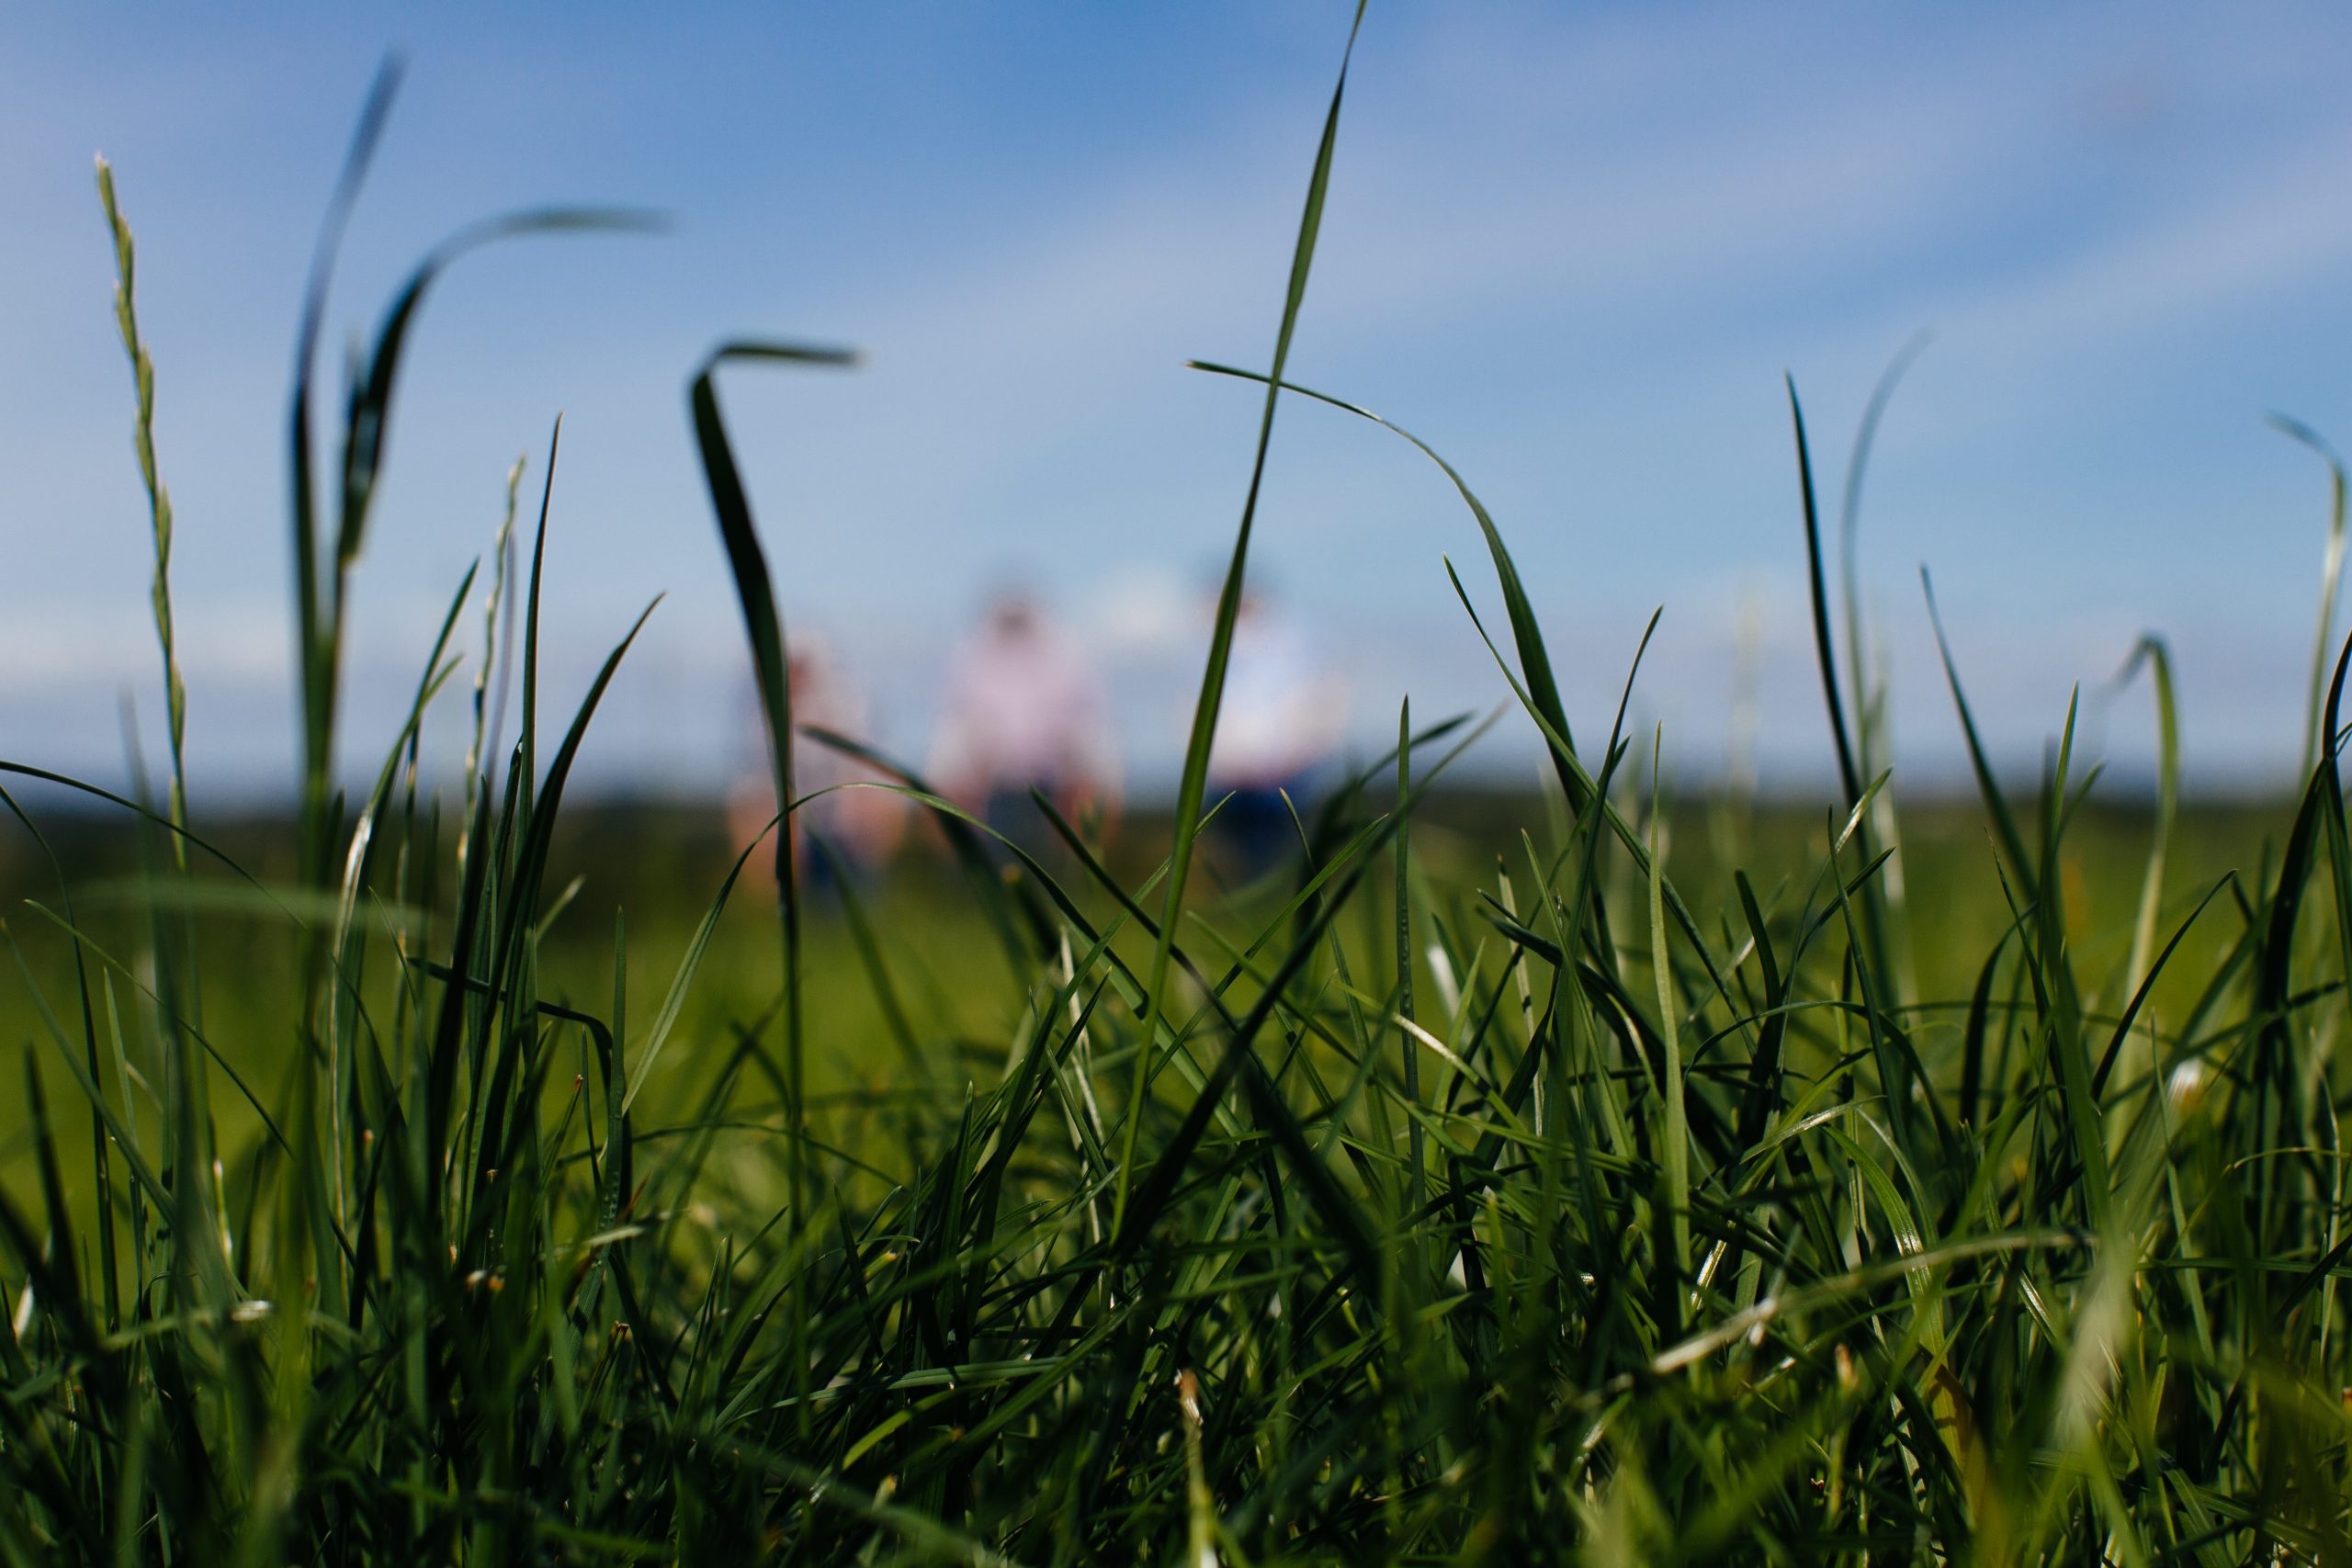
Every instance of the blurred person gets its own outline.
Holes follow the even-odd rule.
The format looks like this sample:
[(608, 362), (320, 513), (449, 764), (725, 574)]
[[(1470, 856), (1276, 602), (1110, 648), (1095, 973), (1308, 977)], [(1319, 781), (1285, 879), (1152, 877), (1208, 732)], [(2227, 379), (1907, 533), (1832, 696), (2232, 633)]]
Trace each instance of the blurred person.
[(1317, 773), (1337, 752), (1347, 708), (1344, 684), (1303, 630), (1258, 591), (1245, 588), (1238, 604), (1208, 773), (1210, 802), (1225, 797), (1210, 829), (1240, 875), (1252, 878), (1270, 868), (1298, 842), (1290, 807), (1314, 787)]
[(1010, 588), (991, 598), (978, 627), (951, 657), (929, 770), (931, 782), (948, 798), (1009, 838), (1035, 840), (1043, 824), (1028, 795), (1036, 788), (1071, 822), (1106, 833), (1119, 805), (1119, 766), (1102, 689), (1084, 650), (1047, 616), (1032, 594)]
[[(873, 872), (888, 862), (903, 834), (906, 814), (904, 798), (884, 790), (844, 786), (892, 781), (877, 770), (809, 736), (808, 729), (825, 730), (864, 742), (868, 737), (865, 698), (833, 659), (824, 639), (814, 634), (795, 634), (788, 639), (786, 675), (795, 732), (792, 742), (793, 789), (806, 803), (790, 817), (796, 874), (806, 884), (822, 886), (831, 879), (828, 863), (809, 852), (808, 834), (820, 835), (854, 872)], [(729, 799), (729, 834), (739, 848), (758, 834), (778, 809), (763, 756), (757, 771), (748, 768)], [(773, 859), (754, 857), (773, 875)]]

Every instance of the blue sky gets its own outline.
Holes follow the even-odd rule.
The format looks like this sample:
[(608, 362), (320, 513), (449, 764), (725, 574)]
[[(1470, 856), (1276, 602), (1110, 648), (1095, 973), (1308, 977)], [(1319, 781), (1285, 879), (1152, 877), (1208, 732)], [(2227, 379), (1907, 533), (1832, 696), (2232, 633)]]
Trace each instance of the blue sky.
[[(854, 376), (736, 375), (726, 390), (790, 619), (825, 633), (867, 686), (886, 740), (920, 752), (940, 660), (989, 582), (1030, 573), (1103, 653), (1144, 781), (1173, 753), (1203, 633), (1188, 611), (1238, 516), (1256, 411), (1245, 389), (1182, 370), (1188, 356), (1263, 364), (1347, 7), (1299, 3), (1186, 6), (239, 7), (225, 15), (17, 9), (0, 67), (0, 755), (121, 777), (123, 694), (155, 735), (144, 530), (91, 154), (108, 156), (141, 245), (140, 311), (157, 362), (160, 451), (180, 518), (175, 569), (198, 787), (246, 794), (291, 776), (282, 418), (300, 277), (353, 117), (379, 58), (398, 48), (410, 68), (333, 302), (338, 333), (368, 326), (406, 266), (440, 235), (487, 211), (563, 199), (656, 206), (675, 218), (666, 236), (529, 241), (467, 260), (428, 304), (395, 414), (388, 479), (357, 586), (350, 761), (362, 763), (460, 574), (492, 535), (506, 466), (566, 413), (549, 556), (548, 690), (564, 701), (652, 592), (669, 593), (616, 689), (589, 762), (606, 784), (696, 787), (746, 756), (740, 632), (684, 418), (684, 377), (712, 342), (748, 333), (858, 344), (870, 358)], [(1917, 569), (1930, 565), (1972, 694), (2005, 756), (2031, 759), (2077, 683), (2100, 686), (2145, 628), (2174, 642), (2191, 768), (2213, 784), (2274, 780), (2293, 762), (2325, 520), (2324, 469), (2262, 423), (2278, 408), (2352, 443), (2352, 207), (2337, 189), (2352, 157), (2352, 21), (2317, 6), (1374, 6), (1359, 49), (1295, 375), (1393, 416), (1453, 458), (1498, 514), (1556, 642), (1574, 718), (1600, 728), (1649, 610), (1667, 607), (1636, 705), (1689, 774), (1721, 765), (1740, 604), (1761, 606), (1763, 763), (1792, 780), (1826, 776), (1781, 373), (1797, 377), (1829, 487), (1875, 376), (1915, 331), (1936, 333), (1884, 424), (1864, 511), (1865, 589), (1893, 674), (1899, 762), (1917, 777), (1950, 777), (1957, 741), (1919, 606)], [(1295, 406), (1280, 421), (1257, 561), (1351, 677), (1358, 733), (1506, 694), (1444, 581), (1444, 552), (1485, 592), (1476, 529), (1434, 471), (1369, 426)], [(2099, 727), (2124, 773), (2148, 753), (2137, 693)], [(1496, 769), (1527, 764), (1523, 733), (1492, 743)]]

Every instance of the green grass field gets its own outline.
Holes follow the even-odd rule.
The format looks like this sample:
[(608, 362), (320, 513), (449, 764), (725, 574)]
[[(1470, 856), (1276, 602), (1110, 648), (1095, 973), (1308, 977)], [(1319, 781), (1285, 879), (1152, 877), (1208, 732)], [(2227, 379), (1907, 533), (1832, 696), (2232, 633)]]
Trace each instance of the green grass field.
[[(789, 837), (730, 846), (700, 817), (572, 809), (563, 798), (605, 682), (575, 716), (539, 703), (537, 548), (500, 552), (460, 591), (416, 699), (475, 716), (466, 777), (420, 778), (413, 736), (340, 735), (343, 643), (402, 344), (444, 249), (398, 300), (328, 427), (310, 412), (319, 298), (388, 99), (372, 100), (321, 246), (289, 437), (303, 748), (297, 809), (217, 821), (187, 798), (169, 583), (171, 528), (124, 225), (107, 180), (156, 543), (155, 602), (172, 743), (152, 801), (102, 800), (7, 758), (6, 1025), (27, 1046), (22, 1100), (0, 1115), (0, 1554), (12, 1563), (996, 1562), (2352, 1562), (2347, 1197), (2336, 1062), (2352, 962), (2352, 852), (2338, 768), (2343, 675), (2324, 584), (2301, 792), (2271, 806), (2177, 805), (2168, 664), (2147, 649), (2164, 762), (2155, 802), (2102, 804), (2068, 734), (2041, 779), (1899, 807), (1860, 625), (1826, 552), (1800, 423), (1790, 548), (1809, 552), (1835, 791), (1810, 803), (1658, 799), (1650, 739), (1569, 716), (1503, 532), (1453, 470), (1498, 595), (1497, 696), (1545, 742), (1555, 787), (1522, 800), (1447, 790), (1444, 769), (1479, 725), (1400, 712), (1396, 750), (1301, 818), (1297, 854), (1254, 886), (1222, 885), (1205, 765), (1256, 512), (1240, 517), (1177, 798), (1108, 847), (1070, 828), (1035, 862), (1011, 855), (909, 778), (944, 849), (848, 898), (798, 893)], [(701, 367), (687, 394), (773, 739), (793, 732), (779, 604), (718, 389), (745, 362), (833, 362), (827, 350), (736, 344)], [(1261, 398), (1261, 473), (1283, 388), (1341, 115), (1333, 94)], [(514, 680), (518, 728), (492, 733), (480, 681)], [(471, 237), (616, 220), (563, 211), (511, 220)], [(523, 604), (516, 641), (498, 641), (486, 595)]]

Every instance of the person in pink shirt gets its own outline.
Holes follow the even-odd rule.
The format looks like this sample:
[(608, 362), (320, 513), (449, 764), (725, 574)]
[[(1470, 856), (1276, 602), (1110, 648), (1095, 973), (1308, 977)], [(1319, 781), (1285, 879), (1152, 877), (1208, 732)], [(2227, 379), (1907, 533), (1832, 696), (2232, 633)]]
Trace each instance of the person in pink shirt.
[(951, 658), (937, 735), (929, 761), (930, 779), (947, 797), (1008, 836), (1036, 841), (1042, 825), (1028, 794), (1035, 787), (1081, 829), (1101, 835), (1116, 814), (1120, 781), (1118, 761), (1102, 688), (1084, 649), (1048, 617), (1032, 595), (1016, 588), (997, 593), (986, 608), (979, 626)]

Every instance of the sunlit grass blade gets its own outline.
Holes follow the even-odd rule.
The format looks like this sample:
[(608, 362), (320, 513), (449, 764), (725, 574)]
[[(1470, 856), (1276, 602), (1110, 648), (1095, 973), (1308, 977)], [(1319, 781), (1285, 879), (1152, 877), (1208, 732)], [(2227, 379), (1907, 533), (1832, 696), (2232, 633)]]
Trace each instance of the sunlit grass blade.
[(2170, 839), (2178, 804), (2180, 745), (2170, 649), (2162, 637), (2151, 635), (2142, 638), (2116, 682), (2120, 686), (2145, 662), (2151, 672), (2157, 725), (2157, 790), (2154, 832), (2124, 972), (2124, 989), (2136, 988), (2148, 971), (2156, 929)]

